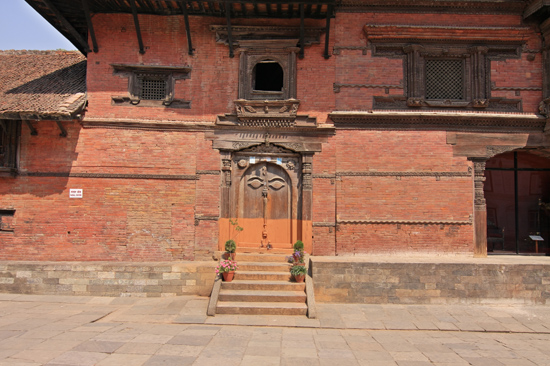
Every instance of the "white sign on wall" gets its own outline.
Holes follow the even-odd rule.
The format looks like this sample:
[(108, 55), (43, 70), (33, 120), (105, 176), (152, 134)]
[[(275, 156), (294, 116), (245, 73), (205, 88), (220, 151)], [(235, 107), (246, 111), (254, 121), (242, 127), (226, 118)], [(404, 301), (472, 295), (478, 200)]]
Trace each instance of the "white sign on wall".
[(83, 198), (83, 189), (70, 189), (70, 198)]

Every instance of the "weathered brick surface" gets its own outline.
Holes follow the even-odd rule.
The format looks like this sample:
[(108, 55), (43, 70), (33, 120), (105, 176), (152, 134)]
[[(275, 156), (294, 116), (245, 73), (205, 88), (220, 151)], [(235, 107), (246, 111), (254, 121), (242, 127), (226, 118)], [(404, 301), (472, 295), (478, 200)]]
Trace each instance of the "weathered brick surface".
[(544, 264), (491, 264), (469, 263), (426, 263), (410, 261), (406, 263), (398, 261), (379, 263), (354, 259), (349, 261), (341, 259), (337, 262), (313, 258), (311, 266), (315, 287), (316, 302), (346, 303), (386, 303), (405, 304), (511, 302), (533, 304), (547, 304), (550, 300), (550, 267)]

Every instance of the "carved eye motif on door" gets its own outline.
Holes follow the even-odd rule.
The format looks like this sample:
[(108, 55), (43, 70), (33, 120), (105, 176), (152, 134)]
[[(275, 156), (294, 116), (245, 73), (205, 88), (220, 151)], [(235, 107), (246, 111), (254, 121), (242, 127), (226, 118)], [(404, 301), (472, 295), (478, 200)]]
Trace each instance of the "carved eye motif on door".
[(252, 176), (254, 177), (249, 178), (247, 184), (251, 187), (255, 189), (257, 189), (263, 186), (264, 185), (263, 180), (262, 178), (256, 176)]
[(275, 190), (278, 190), (282, 188), (286, 185), (284, 180), (282, 178), (276, 177), (269, 181), (269, 187)]

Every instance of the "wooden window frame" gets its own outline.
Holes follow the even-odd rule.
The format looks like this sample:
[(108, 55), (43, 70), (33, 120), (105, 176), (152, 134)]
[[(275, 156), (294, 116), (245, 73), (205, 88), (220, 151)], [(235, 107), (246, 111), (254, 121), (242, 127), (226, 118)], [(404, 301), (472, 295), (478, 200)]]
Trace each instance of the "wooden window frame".
[[(489, 62), (486, 57), (487, 47), (438, 46), (410, 45), (403, 48), (406, 55), (406, 64), (405, 68), (407, 83), (406, 93), (408, 107), (466, 108), (470, 107), (483, 108), (488, 105), (487, 99), (490, 94), (490, 84), (488, 74), (490, 70)], [(459, 100), (455, 99), (426, 99), (426, 64), (426, 60), (463, 60), (463, 98)]]
[[(239, 84), (239, 99), (248, 100), (287, 100), (296, 98), (296, 53), (300, 50), (295, 45), (297, 40), (281, 40), (268, 42), (268, 46), (265, 45), (265, 41), (241, 41)], [(265, 60), (272, 60), (277, 62), (283, 70), (283, 87), (281, 92), (255, 90), (254, 86), (255, 78), (254, 72), (255, 66)]]
[(0, 153), (3, 159), (0, 159), (0, 176), (9, 176), (17, 173), (18, 167), (18, 158), (19, 140), (21, 124), (20, 121), (4, 120), (0, 120), (0, 140), (1, 138)]
[[(175, 98), (175, 84), (177, 80), (190, 78), (191, 67), (185, 66), (159, 66), (139, 65), (111, 64), (114, 70), (114, 75), (122, 77), (128, 78), (128, 96), (112, 96), (112, 105), (132, 105), (146, 107), (159, 107), (182, 108), (190, 108), (190, 101), (182, 100)], [(140, 79), (153, 78), (165, 81), (165, 97), (157, 100), (147, 99), (140, 99), (142, 89)]]

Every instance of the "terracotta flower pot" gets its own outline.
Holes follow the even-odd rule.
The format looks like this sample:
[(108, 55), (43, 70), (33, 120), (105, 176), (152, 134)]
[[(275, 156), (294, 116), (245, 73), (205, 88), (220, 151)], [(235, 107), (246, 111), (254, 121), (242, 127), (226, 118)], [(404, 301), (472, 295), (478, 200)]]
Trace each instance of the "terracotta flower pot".
[(305, 275), (294, 275), (294, 278), (297, 283), (301, 283), (304, 282), (305, 279)]
[(235, 271), (231, 271), (229, 272), (223, 272), (222, 275), (224, 281), (226, 282), (230, 282), (232, 281), (234, 277)]
[(235, 260), (236, 256), (236, 253), (232, 253), (226, 252), (223, 255), (223, 259), (230, 260), (228, 259), (232, 260)]

